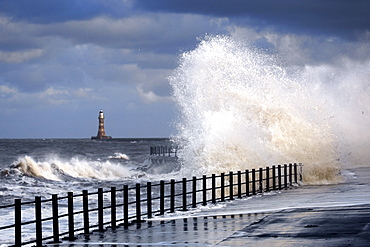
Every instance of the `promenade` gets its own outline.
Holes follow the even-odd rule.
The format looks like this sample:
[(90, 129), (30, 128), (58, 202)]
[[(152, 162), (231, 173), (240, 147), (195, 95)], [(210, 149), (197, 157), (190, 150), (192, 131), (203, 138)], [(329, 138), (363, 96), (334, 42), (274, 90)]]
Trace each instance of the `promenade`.
[(65, 240), (59, 244), (49, 244), (48, 246), (163, 246), (369, 246), (370, 242), (370, 168), (355, 168), (344, 172), (345, 182), (332, 185), (308, 186), (296, 187), (278, 192), (271, 192), (248, 198), (222, 203), (212, 206), (199, 207), (186, 212), (179, 212), (154, 218), (138, 225), (134, 224), (126, 228), (108, 229), (104, 232), (95, 232), (89, 235), (78, 235), (77, 240), (69, 242)]

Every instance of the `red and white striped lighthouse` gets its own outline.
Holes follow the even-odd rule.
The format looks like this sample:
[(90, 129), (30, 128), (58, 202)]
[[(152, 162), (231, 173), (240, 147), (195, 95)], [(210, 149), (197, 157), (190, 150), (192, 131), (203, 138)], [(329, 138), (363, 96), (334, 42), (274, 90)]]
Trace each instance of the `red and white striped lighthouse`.
[(91, 139), (111, 139), (111, 137), (106, 135), (104, 125), (104, 118), (105, 120), (103, 110), (100, 110), (98, 118), (99, 122), (98, 132), (96, 137), (91, 137)]

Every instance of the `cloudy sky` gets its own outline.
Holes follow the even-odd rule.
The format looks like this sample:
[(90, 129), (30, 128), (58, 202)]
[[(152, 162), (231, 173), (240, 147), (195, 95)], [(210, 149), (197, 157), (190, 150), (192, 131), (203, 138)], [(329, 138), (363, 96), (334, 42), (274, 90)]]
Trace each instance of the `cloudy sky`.
[(176, 118), (176, 107), (172, 98), (168, 78), (177, 66), (180, 54), (195, 48), (200, 39), (206, 35), (233, 35), (243, 38), (247, 43), (274, 51), (290, 65), (303, 66), (322, 64), (333, 64), (341, 56), (361, 62), (368, 61), (370, 54), (370, 1), (329, 0), (325, 1), (305, 0), (287, 0), (283, 1), (267, 0), (252, 1), (244, 0), (105, 0), (82, 0), (76, 1), (54, 0), (0, 0), (0, 101), (2, 110), (0, 122), (0, 138), (88, 138), (97, 133), (99, 109), (103, 109), (105, 113), (107, 134), (116, 137), (167, 137), (176, 133), (173, 124)]

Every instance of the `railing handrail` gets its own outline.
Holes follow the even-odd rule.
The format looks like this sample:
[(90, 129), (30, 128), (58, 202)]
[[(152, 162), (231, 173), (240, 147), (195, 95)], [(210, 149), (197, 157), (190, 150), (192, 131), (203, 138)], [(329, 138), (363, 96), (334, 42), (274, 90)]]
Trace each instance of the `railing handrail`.
[[(55, 242), (59, 242), (59, 237), (67, 235), (69, 240), (74, 240), (76, 232), (83, 231), (87, 234), (94, 227), (101, 231), (106, 224), (116, 228), (118, 222), (123, 222), (124, 227), (129, 224), (129, 220), (142, 221), (143, 217), (152, 218), (154, 214), (162, 215), (166, 212), (173, 212), (180, 209), (187, 210), (200, 204), (205, 205), (210, 202), (215, 203), (227, 200), (234, 200), (234, 197), (240, 198), (244, 196), (249, 196), (268, 191), (285, 189), (297, 182), (302, 180), (301, 169), (297, 171), (301, 164), (293, 163), (276, 166), (235, 172), (223, 173), (219, 175), (203, 176), (199, 178), (194, 176), (190, 179), (184, 178), (180, 180), (162, 180), (156, 183), (136, 184), (132, 186), (125, 185), (120, 188), (112, 187), (106, 190), (99, 188), (97, 192), (89, 192), (85, 190), (80, 195), (68, 191), (67, 196), (60, 197), (55, 193), (51, 199), (41, 199), (41, 197), (35, 197), (35, 201), (23, 202), (16, 198), (14, 204), (2, 206), (0, 208), (14, 207), (15, 213), (15, 223), (0, 227), (0, 230), (15, 228), (15, 247), (34, 243), (38, 246), (42, 246), (42, 242), (51, 238)], [(35, 224), (36, 239), (22, 242), (20, 238), (23, 225)], [(35, 220), (21, 221), (22, 205), (35, 205)], [(53, 234), (43, 238), (42, 223), (50, 221), (53, 225)], [(51, 203), (52, 216), (41, 218), (42, 206), (46, 203)], [(68, 232), (60, 232), (59, 224), (61, 218), (68, 220)], [(84, 218), (82, 227), (75, 229), (74, 218), (77, 214)], [(59, 202), (67, 199), (67, 213), (59, 213)], [(97, 206), (89, 209), (89, 196), (98, 196)], [(98, 213), (98, 223), (90, 225), (89, 216), (91, 212)], [(76, 209), (73, 202), (76, 198), (82, 200), (82, 208)], [(104, 221), (104, 210), (110, 209), (111, 217), (109, 221)], [(111, 204), (104, 204), (104, 194), (111, 194)], [(117, 217), (117, 209), (123, 210), (123, 218)], [(117, 203), (117, 193), (122, 193), (122, 202)], [(134, 197), (129, 200), (128, 193), (134, 189)], [(129, 214), (129, 205), (134, 205), (133, 213)], [(153, 189), (158, 191), (158, 196), (152, 197)], [(142, 189), (146, 189), (146, 198), (143, 197)], [(157, 207), (153, 209), (153, 202), (157, 203)], [(145, 205), (147, 209), (143, 211)]]

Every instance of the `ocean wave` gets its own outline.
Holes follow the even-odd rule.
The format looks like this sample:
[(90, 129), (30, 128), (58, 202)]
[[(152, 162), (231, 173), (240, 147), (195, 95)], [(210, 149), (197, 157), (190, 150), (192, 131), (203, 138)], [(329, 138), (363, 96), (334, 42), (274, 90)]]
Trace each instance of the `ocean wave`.
[(118, 152), (116, 153), (112, 156), (107, 157), (110, 159), (119, 159), (130, 160), (130, 158), (125, 154), (123, 154)]
[(196, 49), (183, 54), (178, 67), (170, 78), (170, 83), (174, 90), (174, 97), (182, 114), (177, 123), (179, 134), (178, 138), (184, 150), (184, 176), (196, 174), (208, 174), (249, 169), (270, 166), (274, 164), (301, 163), (305, 164), (303, 180), (307, 183), (318, 183), (337, 180), (340, 167), (338, 160), (339, 155), (336, 143), (336, 138), (331, 126), (332, 119), (327, 118), (324, 106), (310, 84), (306, 83), (304, 79), (291, 73), (281, 65), (275, 56), (253, 48), (235, 39), (225, 36), (210, 36), (201, 41)]
[(9, 175), (16, 174), (56, 181), (64, 181), (70, 178), (90, 179), (113, 180), (129, 177), (133, 175), (129, 169), (119, 164), (116, 164), (109, 161), (92, 161), (75, 157), (73, 157), (69, 160), (63, 160), (58, 157), (52, 157), (41, 160), (37, 160), (27, 155), (22, 157), (21, 157), (11, 165), (10, 169), (4, 169), (2, 172), (3, 175)]

